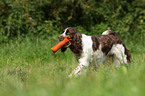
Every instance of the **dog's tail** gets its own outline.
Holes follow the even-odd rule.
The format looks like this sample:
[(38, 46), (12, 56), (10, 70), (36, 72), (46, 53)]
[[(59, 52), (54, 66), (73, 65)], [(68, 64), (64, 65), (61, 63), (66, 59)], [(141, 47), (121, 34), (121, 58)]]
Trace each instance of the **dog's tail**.
[(128, 63), (131, 63), (131, 54), (129, 50), (128, 50), (124, 44), (123, 44), (125, 48), (125, 54), (127, 55), (127, 59)]
[(117, 33), (111, 30), (106, 30), (106, 31), (101, 34), (104, 35), (110, 35), (119, 36)]

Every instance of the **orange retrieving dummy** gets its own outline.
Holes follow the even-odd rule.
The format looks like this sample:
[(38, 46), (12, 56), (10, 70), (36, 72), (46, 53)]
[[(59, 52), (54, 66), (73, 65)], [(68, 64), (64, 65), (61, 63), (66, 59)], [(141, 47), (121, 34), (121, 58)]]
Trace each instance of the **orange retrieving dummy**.
[(63, 39), (65, 40), (58, 42), (60, 43), (58, 43), (53, 47), (51, 49), (54, 53), (64, 45), (70, 41), (72, 40), (69, 35), (65, 38)]

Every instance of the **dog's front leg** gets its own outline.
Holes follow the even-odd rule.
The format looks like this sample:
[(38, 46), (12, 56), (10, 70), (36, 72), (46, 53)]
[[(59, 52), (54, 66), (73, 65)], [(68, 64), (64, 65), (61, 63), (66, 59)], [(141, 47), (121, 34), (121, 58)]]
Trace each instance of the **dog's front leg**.
[(76, 67), (78, 68), (75, 68), (69, 76), (70, 77), (72, 77), (74, 75), (76, 77), (85, 72), (86, 72), (86, 68), (89, 66), (89, 62), (87, 58), (82, 58), (80, 59), (79, 60), (79, 66)]
[(78, 64), (80, 65), (76, 67), (78, 68), (75, 68), (69, 76), (70, 77), (72, 77), (74, 75), (76, 77), (80, 75), (81, 73), (86, 71), (86, 67), (84, 65), (80, 64)]

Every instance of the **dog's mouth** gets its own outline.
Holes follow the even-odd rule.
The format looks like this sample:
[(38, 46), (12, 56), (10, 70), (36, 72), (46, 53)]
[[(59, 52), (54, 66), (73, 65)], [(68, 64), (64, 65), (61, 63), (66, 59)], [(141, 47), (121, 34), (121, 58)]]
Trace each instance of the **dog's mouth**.
[[(67, 48), (71, 45), (71, 44), (70, 40), (69, 42), (62, 46), (61, 48), (61, 52), (65, 52)], [(61, 41), (64, 40), (64, 37), (60, 37), (62, 38), (58, 38), (60, 42)]]
[(70, 41), (62, 47), (61, 48), (61, 52), (65, 52), (67, 48), (71, 45), (71, 42)]

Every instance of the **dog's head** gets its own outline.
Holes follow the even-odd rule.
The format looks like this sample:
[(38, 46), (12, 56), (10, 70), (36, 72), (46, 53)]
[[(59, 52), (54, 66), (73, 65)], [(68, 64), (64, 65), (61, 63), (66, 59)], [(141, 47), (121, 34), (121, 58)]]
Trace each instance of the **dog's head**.
[[(71, 27), (69, 27), (65, 29), (63, 34), (62, 34), (58, 36), (59, 41), (61, 41), (66, 37), (69, 35), (71, 38), (72, 39), (73, 39), (75, 34), (78, 32), (75, 28)], [(66, 50), (72, 43), (70, 40), (68, 43), (64, 45), (61, 49), (61, 52), (65, 52)]]

